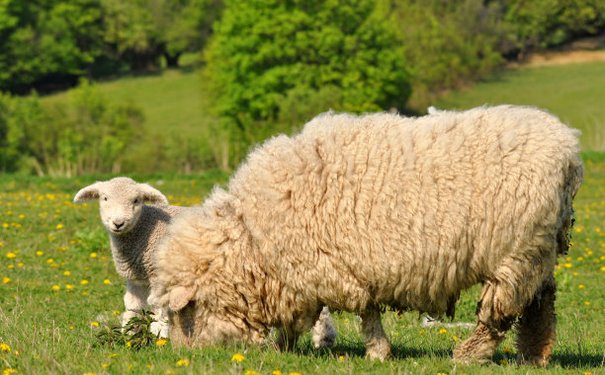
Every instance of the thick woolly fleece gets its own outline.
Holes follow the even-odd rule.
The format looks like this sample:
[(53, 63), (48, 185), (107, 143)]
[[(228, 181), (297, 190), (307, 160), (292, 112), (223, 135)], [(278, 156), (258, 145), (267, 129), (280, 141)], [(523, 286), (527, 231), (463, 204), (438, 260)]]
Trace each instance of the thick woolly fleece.
[(546, 364), (554, 339), (554, 294), (552, 305), (531, 303), (554, 290), (552, 277), (557, 255), (568, 250), (567, 234), (572, 222), (572, 199), (581, 184), (582, 171), (577, 132), (562, 124), (555, 116), (533, 108), (500, 105), (461, 112), (440, 111), (424, 117), (410, 118), (384, 113), (359, 116), (328, 113), (314, 118), (297, 136), (277, 136), (254, 150), (230, 181), (228, 191), (216, 189), (199, 209), (177, 215), (157, 253), (157, 287), (152, 292), (155, 299), (172, 310), (173, 340), (176, 344), (207, 345), (228, 341), (264, 342), (269, 326), (283, 326), (286, 341), (295, 342), (298, 334), (312, 325), (323, 305), (360, 314), (368, 357), (385, 359), (391, 351), (381, 326), (379, 304), (440, 315), (452, 310), (460, 291), (480, 282), (484, 284), (478, 315), (478, 326), (473, 335), (456, 349), (454, 356), (459, 362), (488, 360), (515, 318), (536, 324), (527, 314), (540, 314), (544, 327), (521, 327), (525, 338), (535, 331), (541, 347), (528, 350), (519, 342), (520, 358), (536, 363)]

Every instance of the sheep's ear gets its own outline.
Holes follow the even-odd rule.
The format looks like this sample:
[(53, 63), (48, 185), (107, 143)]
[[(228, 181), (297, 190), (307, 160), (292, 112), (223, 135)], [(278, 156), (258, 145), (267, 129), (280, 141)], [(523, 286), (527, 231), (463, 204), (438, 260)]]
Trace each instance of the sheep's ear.
[(169, 308), (173, 311), (179, 311), (185, 307), (193, 297), (195, 292), (194, 287), (188, 287), (178, 286), (171, 290), (170, 293)]
[(74, 203), (79, 203), (97, 199), (99, 198), (99, 193), (100, 181), (95, 183), (81, 189), (77, 193), (74, 197)]
[(148, 202), (163, 205), (169, 205), (168, 199), (158, 190), (147, 184), (139, 184), (139, 188), (143, 195), (145, 201)]

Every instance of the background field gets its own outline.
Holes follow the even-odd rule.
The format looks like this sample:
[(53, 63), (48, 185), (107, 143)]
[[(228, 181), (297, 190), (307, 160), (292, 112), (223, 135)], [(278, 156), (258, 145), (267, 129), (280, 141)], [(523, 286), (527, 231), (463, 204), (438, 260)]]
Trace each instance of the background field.
[[(382, 363), (365, 360), (357, 317), (349, 314), (336, 314), (339, 336), (334, 349), (318, 352), (311, 349), (307, 336), (293, 353), (277, 353), (270, 349), (249, 348), (242, 346), (197, 350), (174, 349), (169, 345), (148, 347), (138, 351), (124, 346), (113, 347), (99, 342), (95, 336), (101, 326), (114, 321), (122, 308), (123, 281), (115, 273), (105, 233), (101, 225), (96, 204), (74, 205), (71, 200), (76, 191), (94, 180), (93, 178), (55, 179), (1, 176), (0, 211), (0, 369), (15, 369), (22, 374), (51, 373), (79, 374), (168, 373), (239, 373), (256, 374), (303, 373), (358, 374), (362, 373), (427, 374), (515, 374), (519, 373), (594, 374), (605, 372), (605, 320), (605, 292), (603, 286), (605, 267), (605, 158), (600, 154), (586, 154), (586, 181), (576, 200), (577, 223), (573, 233), (573, 246), (568, 256), (561, 259), (556, 274), (558, 285), (558, 339), (551, 365), (546, 370), (516, 366), (513, 337), (511, 333), (495, 355), (495, 363), (487, 366), (455, 366), (449, 358), (456, 342), (468, 336), (471, 331), (462, 328), (422, 327), (417, 313), (396, 314), (389, 311), (384, 318), (385, 328), (394, 345), (394, 359)], [(190, 205), (200, 202), (213, 184), (227, 180), (224, 174), (217, 173), (198, 176), (169, 178), (138, 176), (140, 180), (148, 182), (165, 192), (173, 203)], [(475, 288), (464, 294), (458, 306), (456, 321), (472, 322), (478, 290)], [(231, 360), (236, 352), (245, 356), (241, 363)]]

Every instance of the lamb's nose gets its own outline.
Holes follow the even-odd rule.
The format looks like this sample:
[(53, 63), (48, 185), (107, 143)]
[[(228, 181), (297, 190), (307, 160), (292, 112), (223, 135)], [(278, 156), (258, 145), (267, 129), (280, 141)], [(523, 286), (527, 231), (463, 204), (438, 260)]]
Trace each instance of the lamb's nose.
[(119, 229), (124, 226), (124, 221), (113, 221), (113, 223), (116, 229)]

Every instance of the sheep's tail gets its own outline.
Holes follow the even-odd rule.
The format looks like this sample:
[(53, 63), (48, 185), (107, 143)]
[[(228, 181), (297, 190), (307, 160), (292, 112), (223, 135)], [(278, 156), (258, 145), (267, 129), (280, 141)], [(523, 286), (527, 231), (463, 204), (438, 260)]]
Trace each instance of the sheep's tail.
[(562, 206), (562, 225), (557, 236), (557, 246), (558, 244), (557, 254), (566, 255), (571, 244), (571, 233), (575, 220), (574, 215), (573, 200), (577, 193), (583, 181), (583, 167), (581, 159), (578, 155), (575, 159), (571, 161), (569, 166), (563, 193)]

